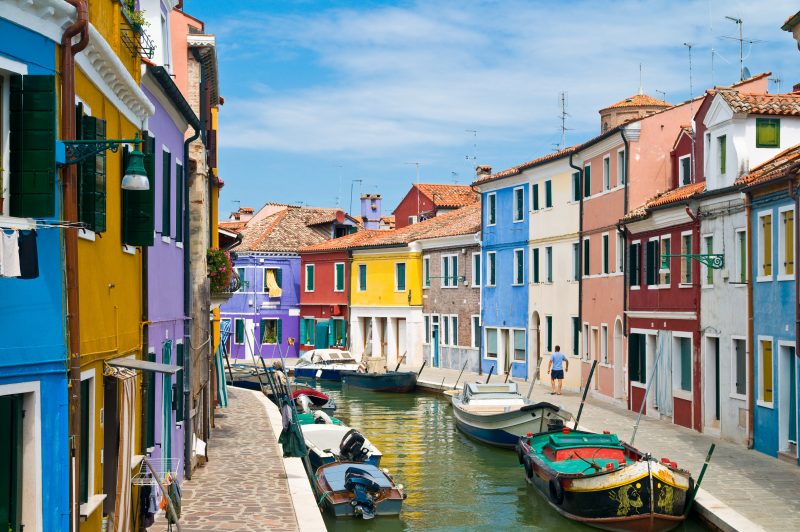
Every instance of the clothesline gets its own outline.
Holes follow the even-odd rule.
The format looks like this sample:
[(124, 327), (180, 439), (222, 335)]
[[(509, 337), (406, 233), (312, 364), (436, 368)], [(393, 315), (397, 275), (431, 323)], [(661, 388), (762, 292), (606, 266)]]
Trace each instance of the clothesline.
[(28, 221), (20, 222), (19, 220), (9, 221), (0, 218), (0, 230), (11, 230), (16, 231), (40, 229), (53, 228), (74, 228), (83, 229), (87, 227), (85, 223), (81, 222), (46, 222), (40, 221), (26, 222)]

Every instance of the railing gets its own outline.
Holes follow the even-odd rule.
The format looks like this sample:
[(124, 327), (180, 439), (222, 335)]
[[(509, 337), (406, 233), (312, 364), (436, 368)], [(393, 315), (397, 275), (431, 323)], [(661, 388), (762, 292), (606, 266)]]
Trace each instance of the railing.
[(235, 270), (231, 272), (230, 280), (226, 287), (213, 286), (211, 291), (213, 295), (222, 296), (226, 296), (234, 293), (240, 290), (242, 286), (242, 282), (237, 272)]
[(123, 15), (120, 28), (120, 36), (122, 44), (134, 57), (138, 55), (143, 58), (152, 59), (155, 51), (155, 45), (150, 37), (146, 32), (141, 21), (137, 20), (141, 17), (141, 12), (130, 9), (126, 2), (123, 1), (120, 8)]

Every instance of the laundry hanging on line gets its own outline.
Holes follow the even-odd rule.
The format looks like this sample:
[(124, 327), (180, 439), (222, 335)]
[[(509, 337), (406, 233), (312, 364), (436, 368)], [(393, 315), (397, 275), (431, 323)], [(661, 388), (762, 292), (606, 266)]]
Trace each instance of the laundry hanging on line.
[(37, 235), (36, 230), (24, 231), (13, 230), (10, 234), (0, 228), (0, 277), (8, 277), (26, 279), (31, 279), (39, 277), (38, 258)]

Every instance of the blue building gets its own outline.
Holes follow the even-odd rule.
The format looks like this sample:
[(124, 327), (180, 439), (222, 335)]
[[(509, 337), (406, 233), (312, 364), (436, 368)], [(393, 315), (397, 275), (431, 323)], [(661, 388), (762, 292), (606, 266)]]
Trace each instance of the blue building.
[(481, 322), (483, 329), (481, 353), (481, 370), (487, 374), (494, 366), (494, 374), (505, 374), (510, 371), (513, 377), (528, 378), (528, 281), (529, 189), (524, 178), (518, 175), (505, 177), (503, 172), (491, 174), (491, 167), (479, 167), (476, 182), (472, 184), (482, 193), (482, 250), (483, 278), (481, 300)]
[[(58, 184), (55, 154), (58, 120), (56, 61), (57, 51), (55, 39), (60, 38), (65, 16), (60, 10), (37, 10), (37, 4), (4, 3), (0, 23), (0, 213), (0, 239), (7, 243), (19, 238), (19, 255), (14, 244), (6, 246), (0, 268), (0, 445), (0, 530), (67, 530), (69, 522), (69, 462), (67, 365), (62, 230), (53, 226), (60, 218), (61, 199)], [(9, 260), (9, 254), (21, 258), (18, 271), (15, 258)], [(39, 259), (29, 254), (34, 248)]]
[(795, 285), (797, 278), (796, 252), (798, 188), (800, 181), (796, 170), (791, 169), (800, 159), (800, 144), (783, 152), (740, 179), (737, 183), (743, 185), (749, 199), (750, 234), (750, 265), (753, 327), (751, 341), (751, 362), (753, 366), (754, 382), (750, 385), (754, 397), (753, 436), (755, 449), (769, 455), (798, 460), (797, 448), (799, 419), (798, 392), (800, 385), (800, 360), (796, 353), (797, 326), (796, 321), (797, 303)]

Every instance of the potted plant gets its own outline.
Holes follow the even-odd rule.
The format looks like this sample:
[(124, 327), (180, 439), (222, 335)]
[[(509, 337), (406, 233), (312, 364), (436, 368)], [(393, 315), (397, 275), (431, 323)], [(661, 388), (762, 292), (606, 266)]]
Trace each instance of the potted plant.
[(124, 0), (122, 3), (122, 9), (123, 13), (127, 19), (134, 31), (138, 33), (142, 33), (142, 29), (150, 25), (144, 15), (145, 11), (137, 9), (136, 0)]
[(220, 303), (228, 300), (232, 295), (230, 288), (233, 274), (233, 266), (229, 252), (215, 248), (212, 248), (207, 251), (207, 261), (208, 275), (210, 282), (210, 291), (213, 299), (221, 299)]

